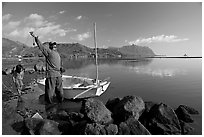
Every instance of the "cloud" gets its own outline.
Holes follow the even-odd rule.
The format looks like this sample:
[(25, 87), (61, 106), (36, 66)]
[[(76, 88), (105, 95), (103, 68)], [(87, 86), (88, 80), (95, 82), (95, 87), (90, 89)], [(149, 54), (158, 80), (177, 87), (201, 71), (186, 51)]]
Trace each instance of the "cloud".
[(15, 36), (13, 37), (18, 36), (20, 35), (20, 34), (18, 30), (15, 30), (13, 31), (7, 35), (10, 36)]
[(34, 31), (34, 28), (30, 28), (26, 27), (21, 29), (16, 29), (7, 34), (6, 36), (11, 37), (18, 37), (25, 38), (30, 34), (27, 32)]
[(77, 19), (78, 20), (79, 20), (83, 17), (81, 15), (75, 18)]
[(172, 35), (168, 36), (162, 35), (157, 35), (159, 36), (154, 36), (150, 38), (141, 38), (137, 39), (134, 41), (130, 41), (128, 42), (126, 39), (125, 42), (127, 42), (130, 44), (140, 45), (141, 44), (147, 44), (159, 42), (166, 42), (170, 43), (173, 42), (177, 42), (189, 40), (190, 39), (186, 38), (180, 39), (176, 37), (178, 36)]
[(82, 41), (90, 37), (91, 37), (91, 33), (89, 32), (85, 32), (87, 33), (79, 34), (75, 37), (70, 38), (75, 40), (79, 41)]
[(2, 24), (2, 29), (3, 33), (10, 31), (12, 31), (18, 27), (19, 25), (20, 27), (21, 21), (12, 21)]
[(66, 12), (65, 10), (61, 11), (58, 13), (62, 14)]
[(36, 14), (30, 14), (29, 16), (24, 19), (24, 21), (26, 25), (26, 26), (39, 27), (40, 27), (46, 24), (47, 23), (49, 22), (45, 20), (43, 16)]
[[(41, 37), (45, 37), (48, 38), (54, 36), (59, 36), (61, 37), (66, 36), (67, 33), (74, 31), (76, 31), (76, 29), (71, 28), (63, 29), (61, 25), (56, 23), (57, 22), (50, 22), (47, 20), (41, 15), (34, 13), (36, 14), (31, 14), (20, 21), (11, 21), (7, 23), (4, 23), (2, 27), (4, 36), (8, 37), (17, 38), (24, 38), (28, 36), (30, 31), (34, 31), (35, 33)], [(3, 18), (7, 19), (9, 17), (8, 15)]]
[(2, 17), (2, 21), (6, 21), (10, 19), (12, 15), (11, 14), (7, 14)]

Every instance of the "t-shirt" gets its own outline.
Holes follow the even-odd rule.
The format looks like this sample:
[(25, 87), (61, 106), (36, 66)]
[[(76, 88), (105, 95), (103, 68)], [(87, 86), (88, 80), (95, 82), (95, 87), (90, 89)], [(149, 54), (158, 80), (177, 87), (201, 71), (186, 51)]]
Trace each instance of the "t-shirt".
[(47, 47), (42, 45), (42, 44), (36, 36), (35, 39), (35, 40), (39, 48), (42, 52), (44, 55), (46, 59), (46, 75), (47, 79), (49, 77), (57, 77), (61, 76), (60, 70), (61, 64), (61, 58), (59, 54), (56, 50), (52, 50)]

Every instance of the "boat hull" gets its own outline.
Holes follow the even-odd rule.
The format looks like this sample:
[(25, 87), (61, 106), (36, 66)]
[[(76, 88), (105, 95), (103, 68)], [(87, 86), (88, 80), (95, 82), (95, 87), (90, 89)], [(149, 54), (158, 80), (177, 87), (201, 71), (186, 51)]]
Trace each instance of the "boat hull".
[[(90, 82), (94, 81), (93, 79), (80, 77), (67, 76), (63, 75), (62, 80), (63, 78), (63, 84), (62, 82), (63, 88), (63, 94), (64, 98), (68, 99), (87, 98), (92, 97), (99, 96), (104, 93), (107, 89), (109, 87), (110, 83), (109, 81), (99, 81), (98, 87), (96, 84)], [(39, 88), (40, 87), (44, 92), (45, 90), (45, 78), (38, 81)], [(86, 82), (86, 86), (82, 86), (84, 85), (84, 81)], [(90, 84), (87, 84), (88, 83)]]

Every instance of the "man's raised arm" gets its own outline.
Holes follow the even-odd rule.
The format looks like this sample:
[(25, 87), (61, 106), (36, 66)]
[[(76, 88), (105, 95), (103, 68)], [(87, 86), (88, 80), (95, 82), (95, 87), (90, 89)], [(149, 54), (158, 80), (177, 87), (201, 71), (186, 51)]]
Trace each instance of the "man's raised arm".
[(48, 56), (50, 49), (48, 47), (44, 46), (43, 45), (39, 39), (38, 40), (38, 36), (35, 36), (33, 32), (30, 32), (30, 34), (35, 40), (35, 41), (39, 48), (45, 56)]

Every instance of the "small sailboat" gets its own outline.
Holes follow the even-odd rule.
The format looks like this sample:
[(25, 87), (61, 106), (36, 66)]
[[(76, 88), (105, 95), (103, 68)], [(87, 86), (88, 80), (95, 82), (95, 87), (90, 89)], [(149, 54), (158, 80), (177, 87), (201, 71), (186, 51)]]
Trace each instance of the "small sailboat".
[[(64, 98), (69, 99), (86, 98), (98, 96), (102, 95), (107, 89), (109, 87), (110, 83), (111, 82), (107, 80), (109, 79), (102, 80), (98, 80), (89, 78), (83, 77), (74, 76), (62, 75), (62, 80), (63, 80), (62, 84), (63, 86)], [(45, 78), (37, 81), (40, 88), (44, 89), (45, 83)]]
[[(97, 56), (98, 58), (97, 51), (96, 32), (96, 23), (94, 23), (94, 39), (96, 59), (96, 79), (93, 79), (85, 77), (74, 76), (62, 75), (62, 80), (63, 80), (62, 84), (63, 86), (64, 98), (69, 99), (77, 99), (93, 97), (102, 95), (107, 89), (109, 87), (110, 83), (109, 78), (107, 78), (103, 80), (99, 80), (98, 77), (98, 67)], [(37, 81), (38, 84), (40, 88), (44, 89), (45, 85), (45, 78)]]

